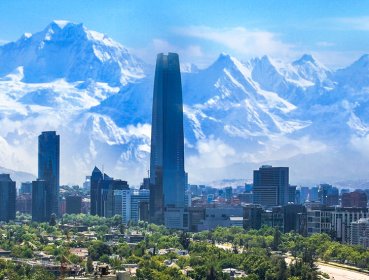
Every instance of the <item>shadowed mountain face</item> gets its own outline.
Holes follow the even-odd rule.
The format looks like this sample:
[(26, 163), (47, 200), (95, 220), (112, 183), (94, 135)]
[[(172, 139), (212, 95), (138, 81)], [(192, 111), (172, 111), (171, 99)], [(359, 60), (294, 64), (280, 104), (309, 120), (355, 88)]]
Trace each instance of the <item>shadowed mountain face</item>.
[[(364, 56), (346, 68), (335, 71), (330, 70), (309, 54), (291, 63), (276, 61), (266, 56), (245, 62), (226, 54), (221, 54), (216, 61), (207, 68), (200, 70), (194, 66), (182, 68), (182, 78), (184, 106), (185, 144), (185, 163), (190, 182), (206, 182), (227, 178), (251, 178), (252, 170), (263, 163), (290, 165), (292, 183), (300, 183), (346, 180), (369, 177), (366, 166), (369, 162), (369, 87), (368, 80), (369, 72), (368, 55)], [(61, 183), (81, 182), (86, 174), (90, 174), (94, 165), (102, 166), (116, 177), (125, 179), (135, 185), (146, 175), (149, 164), (151, 117), (153, 89), (153, 68), (129, 53), (127, 49), (104, 34), (89, 30), (82, 25), (56, 20), (39, 33), (23, 35), (18, 41), (0, 46), (0, 151), (0, 165), (16, 170), (23, 170), (36, 174), (37, 162), (37, 135), (44, 130), (57, 130), (61, 137)]]

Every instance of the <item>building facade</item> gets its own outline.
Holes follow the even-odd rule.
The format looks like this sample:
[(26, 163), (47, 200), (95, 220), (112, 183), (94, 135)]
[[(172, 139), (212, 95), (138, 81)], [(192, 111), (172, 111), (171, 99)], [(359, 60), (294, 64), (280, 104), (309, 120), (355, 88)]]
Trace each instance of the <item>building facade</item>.
[(253, 177), (253, 193), (254, 203), (257, 204), (268, 207), (277, 206), (282, 206), (287, 204), (289, 199), (289, 167), (273, 167), (268, 165), (264, 165), (257, 170), (254, 170)]
[(355, 192), (342, 193), (341, 200), (341, 206), (344, 207), (358, 207), (363, 208), (367, 207), (367, 203), (368, 201), (366, 193), (363, 191), (353, 191)]
[(50, 222), (51, 214), (53, 213), (52, 202), (49, 198), (50, 194), (49, 193), (50, 191), (49, 182), (45, 180), (37, 180), (32, 182), (32, 220), (38, 222)]
[(66, 202), (66, 213), (69, 214), (77, 214), (81, 213), (82, 207), (82, 198), (81, 196), (73, 195), (72, 196), (68, 196), (65, 198)]
[[(170, 53), (168, 55), (158, 54), (156, 63), (153, 98), (152, 117), (151, 144), (150, 167), (150, 221), (158, 224), (162, 224), (166, 221), (173, 221), (175, 215), (179, 215), (177, 219), (183, 221), (185, 202), (185, 191), (186, 177), (184, 169), (184, 143), (183, 120), (183, 108), (181, 79), (179, 59), (178, 54)], [(168, 219), (164, 219), (167, 211)], [(178, 211), (174, 209), (178, 207)]]
[(364, 247), (365, 248), (369, 249), (369, 218), (362, 218), (357, 221), (351, 223), (350, 242), (350, 244), (355, 245), (360, 245)]
[[(147, 189), (142, 189), (138, 190), (132, 190), (131, 199), (131, 218), (132, 222), (138, 222), (140, 219), (140, 213), (141, 211), (145, 211), (144, 205), (148, 206), (149, 201), (150, 197), (150, 191)], [(142, 210), (140, 207), (142, 204)], [(145, 219), (147, 220), (147, 216)]]
[(14, 220), (16, 217), (16, 182), (11, 179), (9, 174), (0, 174), (0, 221), (9, 222), (10, 220)]
[(38, 179), (46, 181), (49, 189), (47, 199), (51, 201), (51, 209), (52, 213), (59, 215), (59, 192), (60, 164), (60, 136), (54, 131), (46, 131), (41, 133), (38, 138)]

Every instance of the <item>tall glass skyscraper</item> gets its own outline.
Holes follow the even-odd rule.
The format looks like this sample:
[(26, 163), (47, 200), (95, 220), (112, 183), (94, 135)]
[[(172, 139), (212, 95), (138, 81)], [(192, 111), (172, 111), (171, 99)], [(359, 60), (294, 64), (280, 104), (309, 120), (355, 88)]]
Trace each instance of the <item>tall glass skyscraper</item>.
[(0, 174), (0, 221), (10, 222), (8, 221), (10, 220), (14, 220), (16, 217), (16, 182), (11, 179), (9, 174)]
[(45, 131), (40, 134), (38, 140), (38, 179), (46, 181), (49, 189), (47, 200), (48, 198), (51, 202), (52, 208), (52, 213), (59, 215), (59, 199), (60, 157), (60, 136), (54, 131)]
[(37, 180), (32, 182), (32, 220), (39, 222), (49, 222), (51, 218), (53, 205), (52, 205), (50, 197), (51, 197), (50, 192), (50, 186), (47, 180)]
[(183, 107), (180, 67), (178, 54), (170, 53), (168, 55), (158, 54), (156, 64), (153, 99), (152, 120), (151, 143), (150, 174), (150, 220), (155, 223), (164, 224), (164, 214), (169, 208), (174, 209), (184, 208), (185, 204), (184, 200), (185, 184), (184, 157)]

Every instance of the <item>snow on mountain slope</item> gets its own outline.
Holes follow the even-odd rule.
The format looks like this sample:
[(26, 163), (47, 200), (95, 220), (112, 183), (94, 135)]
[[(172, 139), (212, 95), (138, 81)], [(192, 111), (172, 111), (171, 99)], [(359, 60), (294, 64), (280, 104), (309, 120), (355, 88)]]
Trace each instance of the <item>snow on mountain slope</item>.
[(82, 24), (78, 24), (62, 21), (55, 21), (50, 24), (42, 31), (32, 35), (28, 34), (23, 35), (18, 41), (9, 43), (0, 47), (0, 76), (10, 73), (17, 67), (22, 66), (24, 75), (23, 81), (31, 83), (45, 82), (49, 82), (57, 79), (64, 78), (69, 82), (83, 81), (91, 79), (97, 82), (104, 82), (111, 85), (126, 84), (131, 81), (144, 77), (144, 69), (145, 65), (138, 59), (128, 53), (127, 49), (122, 46), (103, 34), (86, 29)]
[[(361, 165), (369, 163), (369, 145), (368, 56), (364, 56), (347, 68), (336, 71), (330, 70), (308, 54), (291, 63), (282, 62), (265, 56), (244, 62), (226, 54), (221, 54), (216, 61), (207, 68), (201, 70), (190, 64), (181, 65), (183, 86), (186, 164), (191, 182), (206, 182), (231, 177), (237, 178), (250, 177), (252, 169), (263, 163), (291, 165), (291, 179), (296, 182), (331, 179), (337, 176), (343, 181), (354, 174), (359, 177), (368, 178), (365, 170), (347, 162), (354, 163), (356, 158)], [(153, 68), (132, 55), (118, 43), (103, 34), (86, 29), (83, 25), (62, 21), (54, 21), (42, 31), (32, 35), (27, 33), (17, 41), (0, 47), (0, 165), (15, 170), (23, 170), (37, 174), (37, 137), (42, 130), (56, 130), (61, 136), (61, 175), (63, 183), (81, 182), (95, 165), (102, 166), (115, 177), (126, 179), (132, 184), (138, 184), (149, 167), (150, 138), (153, 83)]]

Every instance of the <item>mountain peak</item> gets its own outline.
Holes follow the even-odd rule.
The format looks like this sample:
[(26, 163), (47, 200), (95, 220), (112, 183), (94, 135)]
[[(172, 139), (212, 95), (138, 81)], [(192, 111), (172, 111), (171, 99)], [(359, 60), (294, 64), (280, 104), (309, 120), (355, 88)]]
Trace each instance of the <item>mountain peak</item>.
[(61, 29), (63, 29), (66, 25), (70, 24), (74, 24), (66, 20), (55, 20), (51, 22), (50, 25), (51, 26), (55, 26)]
[(144, 69), (145, 65), (139, 60), (128, 52), (123, 46), (106, 35), (86, 28), (82, 23), (75, 23), (63, 20), (55, 20), (48, 24), (43, 30), (32, 35), (27, 34), (22, 36), (17, 42), (7, 44), (0, 47), (0, 76), (5, 76), (12, 72), (19, 67), (23, 67), (24, 73), (23, 82), (49, 82), (58, 79), (64, 79), (69, 82), (84, 81), (91, 79), (100, 82), (105, 82), (111, 85), (125, 84), (129, 81), (136, 80), (145, 76)]
[(233, 65), (239, 61), (234, 57), (226, 53), (222, 52), (218, 57), (214, 63), (212, 64), (215, 65), (225, 67), (232, 65)]
[(293, 65), (299, 65), (304, 64), (309, 62), (315, 64), (316, 64), (316, 59), (312, 56), (314, 55), (308, 54), (303, 54), (302, 57), (297, 60), (293, 62)]

